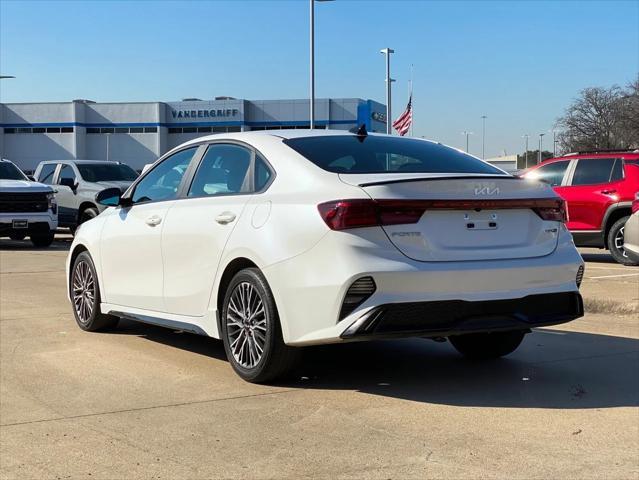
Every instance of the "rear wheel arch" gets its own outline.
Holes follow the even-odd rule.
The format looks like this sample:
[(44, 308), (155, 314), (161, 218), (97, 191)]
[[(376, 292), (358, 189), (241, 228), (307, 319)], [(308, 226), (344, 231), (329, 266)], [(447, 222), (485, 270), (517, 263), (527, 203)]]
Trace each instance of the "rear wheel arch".
[(226, 291), (233, 277), (240, 271), (247, 268), (259, 268), (253, 261), (245, 257), (238, 257), (229, 262), (226, 266), (222, 275), (221, 275), (219, 284), (217, 290), (216, 303), (218, 328), (218, 332), (222, 333), (221, 324), (221, 314)]

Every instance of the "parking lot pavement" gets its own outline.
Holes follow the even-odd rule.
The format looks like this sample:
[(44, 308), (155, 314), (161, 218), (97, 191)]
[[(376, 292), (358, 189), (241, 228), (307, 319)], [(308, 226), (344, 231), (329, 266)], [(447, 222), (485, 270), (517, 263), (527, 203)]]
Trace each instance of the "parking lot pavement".
[(0, 478), (305, 478), (639, 478), (639, 318), (639, 268), (621, 267), (599, 251), (583, 251), (587, 264), (583, 290), (590, 313), (571, 324), (533, 331), (518, 351), (505, 359), (476, 365), (459, 357), (449, 345), (418, 339), (330, 346), (309, 350), (297, 380), (279, 386), (254, 386), (239, 379), (227, 364), (221, 343), (204, 337), (127, 322), (111, 333), (91, 334), (78, 330), (65, 297), (64, 262), (69, 241), (67, 237), (48, 250), (35, 250), (26, 242), (3, 242), (0, 246)]

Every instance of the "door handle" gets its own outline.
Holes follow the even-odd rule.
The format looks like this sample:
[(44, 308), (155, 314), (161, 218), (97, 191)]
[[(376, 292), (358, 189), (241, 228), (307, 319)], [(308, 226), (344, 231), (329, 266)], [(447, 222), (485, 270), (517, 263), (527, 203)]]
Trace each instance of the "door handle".
[(609, 195), (610, 194), (616, 193), (616, 189), (610, 189), (606, 190), (602, 190), (601, 193), (605, 195)]
[(160, 224), (162, 220), (162, 218), (157, 215), (152, 215), (145, 220), (145, 223), (150, 226), (156, 226)]
[(223, 225), (228, 224), (232, 222), (236, 219), (236, 215), (232, 212), (227, 212), (222, 213), (216, 217), (215, 216), (215, 221), (218, 223)]

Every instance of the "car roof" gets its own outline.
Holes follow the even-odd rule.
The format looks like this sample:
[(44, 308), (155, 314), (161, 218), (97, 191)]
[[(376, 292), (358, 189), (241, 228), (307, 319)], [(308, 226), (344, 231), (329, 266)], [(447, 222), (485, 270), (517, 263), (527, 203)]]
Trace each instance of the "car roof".
[(592, 151), (574, 152), (566, 154), (560, 157), (553, 158), (552, 160), (558, 159), (585, 158), (608, 158), (612, 157), (621, 158), (639, 158), (639, 149), (634, 150), (620, 150), (598, 151)]
[(116, 161), (96, 160), (82, 160), (80, 159), (76, 160), (70, 159), (65, 160), (47, 160), (40, 163), (52, 164), (51, 163), (74, 164), (118, 164), (121, 163)]

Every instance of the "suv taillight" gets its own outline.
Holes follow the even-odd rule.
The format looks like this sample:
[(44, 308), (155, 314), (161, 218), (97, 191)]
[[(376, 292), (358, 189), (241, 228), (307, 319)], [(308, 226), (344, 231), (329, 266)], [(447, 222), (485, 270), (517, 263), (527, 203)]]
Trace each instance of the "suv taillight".
[(635, 199), (633, 201), (631, 205), (631, 211), (633, 214), (639, 211), (639, 193), (638, 191), (635, 195)]
[(565, 201), (561, 199), (534, 199), (466, 200), (384, 200), (362, 199), (348, 199), (328, 202), (317, 205), (319, 212), (328, 227), (334, 230), (342, 230), (365, 227), (390, 225), (411, 224), (417, 223), (426, 210), (470, 210), (493, 209), (532, 209), (542, 220), (566, 222), (568, 218)]

